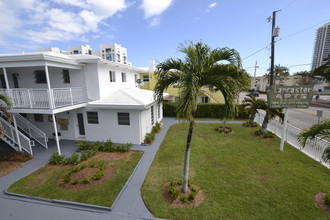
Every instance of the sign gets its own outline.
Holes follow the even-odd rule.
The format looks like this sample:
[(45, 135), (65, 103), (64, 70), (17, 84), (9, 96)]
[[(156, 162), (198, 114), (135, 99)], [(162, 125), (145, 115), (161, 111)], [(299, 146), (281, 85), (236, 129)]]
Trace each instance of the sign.
[(268, 91), (267, 94), (268, 106), (271, 108), (308, 108), (310, 104), (314, 94), (311, 86), (271, 86)]

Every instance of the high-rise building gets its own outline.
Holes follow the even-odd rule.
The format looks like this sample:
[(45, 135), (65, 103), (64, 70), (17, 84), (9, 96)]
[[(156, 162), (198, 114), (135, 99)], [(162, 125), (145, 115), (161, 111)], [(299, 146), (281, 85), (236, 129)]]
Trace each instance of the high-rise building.
[(317, 30), (315, 41), (313, 57), (312, 62), (312, 71), (320, 66), (325, 64), (327, 61), (327, 59), (330, 54), (330, 22), (325, 24), (319, 28)]

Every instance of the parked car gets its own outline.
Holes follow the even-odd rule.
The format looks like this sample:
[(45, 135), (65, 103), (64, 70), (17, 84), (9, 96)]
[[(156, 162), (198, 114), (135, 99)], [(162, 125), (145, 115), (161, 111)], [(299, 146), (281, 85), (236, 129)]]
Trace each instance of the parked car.
[(259, 97), (259, 92), (255, 91), (251, 91), (250, 94), (256, 97)]

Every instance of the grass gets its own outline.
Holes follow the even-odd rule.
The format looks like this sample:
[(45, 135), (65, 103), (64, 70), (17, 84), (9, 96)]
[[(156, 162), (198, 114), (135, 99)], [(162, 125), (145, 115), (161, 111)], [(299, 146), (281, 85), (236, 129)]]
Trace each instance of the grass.
[[(142, 155), (142, 152), (133, 152), (130, 159), (105, 161), (106, 164), (109, 164), (115, 168), (115, 173), (112, 178), (92, 188), (77, 190), (65, 190), (57, 185), (57, 180), (65, 174), (72, 166), (47, 166), (40, 169), (28, 176), (16, 182), (9, 187), (8, 191), (10, 192), (27, 195), (52, 199), (56, 199), (90, 204), (110, 207), (113, 203), (122, 188), (131, 174)], [(92, 157), (89, 161), (94, 159)]]
[(217, 124), (197, 124), (193, 136), (190, 163), (190, 177), (193, 183), (201, 186), (205, 196), (205, 200), (200, 206), (193, 208), (173, 208), (162, 197), (162, 187), (168, 181), (182, 178), (186, 136), (188, 128), (187, 124), (177, 124), (170, 128), (153, 162), (142, 188), (142, 196), (149, 210), (157, 217), (171, 219), (273, 219), (330, 219), (328, 215), (314, 204), (314, 195), (319, 192), (330, 192), (330, 170), (326, 168), (289, 145), (285, 145), (283, 153), (279, 151), (280, 140), (278, 138), (270, 139), (257, 138), (252, 134), (259, 128), (247, 128), (240, 125), (230, 125), (236, 133), (231, 135), (223, 134), (213, 131)]

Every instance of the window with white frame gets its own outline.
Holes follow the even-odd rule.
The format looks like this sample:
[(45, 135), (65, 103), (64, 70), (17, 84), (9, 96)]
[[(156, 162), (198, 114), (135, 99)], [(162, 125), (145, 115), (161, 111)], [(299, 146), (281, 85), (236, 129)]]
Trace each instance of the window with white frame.
[(67, 69), (63, 69), (62, 73), (63, 83), (68, 84), (70, 83), (70, 77), (69, 70)]
[(151, 106), (151, 125), (155, 124), (154, 123), (154, 106)]
[(158, 103), (157, 109), (158, 119), (161, 117), (160, 114), (160, 109), (161, 105)]
[(110, 81), (111, 82), (115, 82), (115, 71), (109, 71)]
[(200, 97), (202, 98), (202, 103), (209, 103), (209, 97), (205, 96)]
[(143, 82), (149, 82), (149, 75), (143, 75)]
[(130, 114), (126, 112), (119, 112), (117, 113), (118, 121), (118, 125), (130, 125)]
[(98, 116), (98, 112), (87, 112), (87, 119), (89, 124), (97, 124), (99, 123)]
[(122, 82), (126, 82), (126, 73), (123, 72), (121, 73), (122, 77)]
[(34, 74), (35, 83), (39, 84), (43, 84), (47, 83), (46, 74), (44, 70), (36, 70), (35, 69)]

